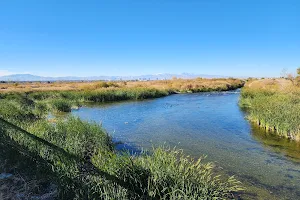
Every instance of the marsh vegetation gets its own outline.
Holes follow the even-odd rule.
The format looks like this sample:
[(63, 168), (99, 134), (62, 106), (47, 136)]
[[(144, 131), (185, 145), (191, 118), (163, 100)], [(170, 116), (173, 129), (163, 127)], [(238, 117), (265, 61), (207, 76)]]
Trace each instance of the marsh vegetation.
[(248, 119), (268, 131), (274, 132), (281, 136), (289, 138), (293, 140), (300, 141), (300, 125), (299, 127), (300, 119), (300, 87), (288, 79), (267, 79), (265, 80), (256, 80), (248, 82), (242, 90), (241, 95), (240, 103), (241, 107), (245, 109), (248, 113)]
[[(85, 102), (107, 102), (125, 100), (135, 100), (167, 96), (175, 91), (171, 89), (146, 86), (129, 86), (121, 83), (107, 84), (92, 83), (92, 87), (70, 90), (57, 90), (49, 89), (34, 91), (23, 90), (26, 86), (17, 91), (10, 90), (0, 94), (0, 112), (1, 134), (4, 139), (33, 155), (32, 160), (38, 159), (46, 162), (45, 168), (53, 172), (53, 176), (49, 177), (49, 181), (57, 185), (57, 198), (62, 199), (197, 199), (223, 199), (232, 198), (235, 192), (243, 190), (242, 184), (233, 177), (221, 177), (213, 171), (213, 164), (205, 161), (201, 158), (195, 160), (183, 154), (181, 150), (165, 147), (157, 147), (150, 151), (146, 151), (138, 155), (131, 155), (127, 152), (119, 152), (115, 150), (115, 146), (110, 135), (98, 124), (83, 121), (75, 117), (71, 117), (49, 121), (47, 117), (49, 112), (69, 112), (73, 106), (79, 106)], [(242, 81), (230, 79), (231, 80), (222, 80), (222, 85), (216, 79), (217, 85), (206, 87), (202, 87), (201, 91), (220, 90), (227, 90), (242, 86)], [(179, 92), (192, 91), (193, 87), (189, 86), (187, 91), (180, 88)], [(164, 85), (168, 82), (158, 82)], [(17, 162), (23, 162), (22, 158)], [(185, 83), (184, 79), (179, 82)]]
[(180, 79), (175, 77), (171, 80), (144, 81), (113, 81), (115, 82), (107, 81), (78, 82), (26, 82), (17, 84), (8, 82), (6, 83), (0, 83), (0, 93), (9, 92), (21, 92), (44, 91), (95, 91), (110, 89), (124, 89), (128, 88), (132, 89), (137, 88), (149, 89), (150, 88), (154, 89), (171, 91), (176, 92), (183, 92), (220, 91), (226, 91), (230, 89), (235, 89), (240, 87), (245, 83), (241, 80), (232, 78), (224, 79), (206, 79), (202, 78), (190, 79)]

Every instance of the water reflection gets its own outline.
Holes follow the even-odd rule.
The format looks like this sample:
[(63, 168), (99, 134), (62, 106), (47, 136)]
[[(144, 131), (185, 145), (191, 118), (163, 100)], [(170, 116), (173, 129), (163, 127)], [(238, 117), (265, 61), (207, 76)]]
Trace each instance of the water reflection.
[(277, 153), (283, 155), (288, 159), (294, 162), (300, 163), (300, 142), (296, 142), (282, 137), (280, 137), (275, 134), (271, 132), (268, 132), (254, 124), (251, 125), (252, 129), (252, 134), (253, 138), (261, 143), (264, 147)]

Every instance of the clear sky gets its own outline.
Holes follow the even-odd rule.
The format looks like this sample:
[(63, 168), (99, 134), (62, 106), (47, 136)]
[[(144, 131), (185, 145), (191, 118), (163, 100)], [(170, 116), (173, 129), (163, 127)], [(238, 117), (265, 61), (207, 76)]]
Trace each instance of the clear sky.
[(78, 76), (105, 75), (134, 75), (164, 73), (186, 73), (238, 76), (279, 76), (283, 68), (293, 71), (300, 66), (300, 0), (93, 0), (0, 0), (0, 75), (15, 73), (28, 73), (47, 76), (63, 76), (67, 75)]

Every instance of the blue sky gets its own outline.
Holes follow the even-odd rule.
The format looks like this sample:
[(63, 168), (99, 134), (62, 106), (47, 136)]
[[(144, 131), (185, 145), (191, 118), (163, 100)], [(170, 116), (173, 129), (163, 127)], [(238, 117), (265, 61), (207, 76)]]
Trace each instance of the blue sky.
[(63, 76), (67, 75), (78, 76), (105, 75), (134, 75), (164, 73), (187, 73), (238, 76), (279, 76), (283, 68), (293, 71), (300, 66), (300, 0), (104, 0), (68, 1), (42, 0), (1, 0), (0, 5), (0, 75), (15, 73), (28, 73), (47, 76)]

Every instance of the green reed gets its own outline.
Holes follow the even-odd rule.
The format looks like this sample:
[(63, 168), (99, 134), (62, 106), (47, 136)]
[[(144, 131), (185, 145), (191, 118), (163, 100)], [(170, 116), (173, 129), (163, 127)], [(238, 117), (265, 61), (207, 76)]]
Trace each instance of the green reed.
[(248, 111), (248, 119), (256, 123), (260, 126), (264, 128), (268, 131), (275, 131), (278, 135), (286, 137), (295, 140), (300, 140), (300, 99), (299, 92), (295, 91), (287, 92), (274, 91), (263, 89), (259, 89), (243, 88), (241, 93), (240, 106)]

